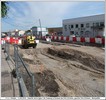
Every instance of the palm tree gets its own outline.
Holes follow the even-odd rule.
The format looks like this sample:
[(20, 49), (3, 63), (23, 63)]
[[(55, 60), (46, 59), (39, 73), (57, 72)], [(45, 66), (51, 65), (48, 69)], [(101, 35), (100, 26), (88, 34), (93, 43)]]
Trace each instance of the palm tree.
[(6, 1), (2, 1), (1, 4), (1, 16), (2, 18), (6, 17), (9, 9), (8, 4), (7, 6), (8, 2)]

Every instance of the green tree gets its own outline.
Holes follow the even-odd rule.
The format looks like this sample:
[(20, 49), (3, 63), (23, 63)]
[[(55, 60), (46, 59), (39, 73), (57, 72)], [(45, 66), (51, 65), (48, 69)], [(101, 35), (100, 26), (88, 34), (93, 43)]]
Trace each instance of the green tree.
[(9, 3), (6, 1), (2, 1), (1, 4), (1, 17), (3, 18), (7, 16), (9, 8), (7, 4)]

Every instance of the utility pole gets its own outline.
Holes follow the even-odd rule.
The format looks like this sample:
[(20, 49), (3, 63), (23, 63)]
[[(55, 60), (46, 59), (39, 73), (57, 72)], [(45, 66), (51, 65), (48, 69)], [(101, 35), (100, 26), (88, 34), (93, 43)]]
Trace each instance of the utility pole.
[(42, 31), (41, 22), (39, 18), (39, 22), (41, 30), (41, 35), (40, 35), (42, 38)]
[(95, 27), (93, 22), (93, 24), (93, 38), (94, 36), (94, 29)]

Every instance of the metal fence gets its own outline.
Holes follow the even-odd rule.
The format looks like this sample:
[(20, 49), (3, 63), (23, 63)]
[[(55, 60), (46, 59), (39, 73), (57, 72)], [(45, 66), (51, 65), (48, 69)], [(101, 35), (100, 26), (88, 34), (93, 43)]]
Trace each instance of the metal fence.
[(9, 57), (10, 48), (10, 44), (9, 43), (5, 41), (2, 45), (3, 50), (4, 48), (4, 53), (8, 54), (7, 55), (6, 60), (9, 60), (10, 55)]
[[(12, 45), (14, 46), (14, 55), (15, 67), (15, 71), (18, 82), (19, 88), (19, 92), (21, 97), (25, 97), (30, 95), (29, 94), (27, 91), (28, 91), (25, 84), (23, 77), (19, 69), (20, 68), (19, 65), (19, 59), (20, 61), (22, 66), (25, 70), (29, 77), (31, 81), (31, 95), (30, 96), (34, 97), (35, 95), (35, 81), (34, 74), (31, 73), (28, 69), (22, 58), (18, 52), (18, 45), (16, 44)], [(7, 53), (7, 57), (6, 60), (9, 60), (10, 58), (10, 53), (9, 55), (10, 51), (10, 44), (7, 42), (6, 42), (3, 44), (4, 48), (4, 52)]]

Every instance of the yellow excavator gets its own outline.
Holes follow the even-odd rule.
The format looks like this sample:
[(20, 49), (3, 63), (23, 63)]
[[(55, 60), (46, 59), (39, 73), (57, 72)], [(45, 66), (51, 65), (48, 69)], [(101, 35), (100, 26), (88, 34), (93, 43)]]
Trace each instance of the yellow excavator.
[(36, 37), (31, 34), (27, 35), (25, 35), (23, 39), (22, 37), (22, 47), (27, 49), (27, 48), (31, 47), (35, 48), (37, 45), (36, 41)]

